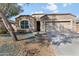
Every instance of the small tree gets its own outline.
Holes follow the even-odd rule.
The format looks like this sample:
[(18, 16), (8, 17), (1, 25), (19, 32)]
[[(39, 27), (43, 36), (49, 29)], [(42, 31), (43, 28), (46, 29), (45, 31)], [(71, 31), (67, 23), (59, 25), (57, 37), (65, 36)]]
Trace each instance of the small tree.
[(13, 39), (17, 41), (18, 40), (14, 32), (13, 33), (13, 29), (9, 21), (8, 22), (8, 18), (13, 17), (11, 16), (16, 16), (17, 15), (23, 11), (21, 8), (21, 6), (15, 3), (1, 3), (0, 6), (0, 17), (4, 24), (4, 25), (12, 37)]

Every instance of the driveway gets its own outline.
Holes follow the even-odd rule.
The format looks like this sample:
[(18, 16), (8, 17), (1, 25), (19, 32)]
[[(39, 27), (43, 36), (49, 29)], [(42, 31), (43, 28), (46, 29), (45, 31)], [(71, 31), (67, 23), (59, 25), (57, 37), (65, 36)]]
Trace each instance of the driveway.
[(79, 56), (79, 38), (75, 39), (74, 40), (73, 38), (72, 43), (62, 44), (60, 46), (56, 46), (54, 45), (56, 51), (56, 55), (59, 56)]

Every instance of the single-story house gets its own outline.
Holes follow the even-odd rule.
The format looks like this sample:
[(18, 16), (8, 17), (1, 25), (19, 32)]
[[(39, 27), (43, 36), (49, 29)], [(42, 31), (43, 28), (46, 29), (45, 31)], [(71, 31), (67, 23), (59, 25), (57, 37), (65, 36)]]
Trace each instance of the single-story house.
[(60, 30), (62, 27), (63, 30), (66, 29), (77, 32), (79, 32), (79, 30), (77, 30), (78, 28), (76, 27), (79, 27), (77, 24), (79, 24), (77, 21), (76, 23), (76, 16), (70, 13), (63, 13), (59, 14), (39, 14), (25, 15), (21, 15), (17, 17), (16, 18), (16, 29), (17, 27), (16, 31), (26, 31), (24, 32), (34, 31), (45, 32), (50, 30), (51, 29), (57, 30), (55, 29)]

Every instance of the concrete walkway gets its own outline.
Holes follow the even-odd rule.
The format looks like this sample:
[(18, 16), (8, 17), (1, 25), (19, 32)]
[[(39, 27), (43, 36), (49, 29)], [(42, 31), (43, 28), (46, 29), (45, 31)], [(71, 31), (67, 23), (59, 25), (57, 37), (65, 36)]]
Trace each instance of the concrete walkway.
[(73, 38), (72, 43), (62, 44), (60, 46), (56, 46), (54, 45), (55, 48), (54, 48), (56, 51), (56, 55), (59, 56), (79, 56), (79, 37), (78, 39), (74, 39)]

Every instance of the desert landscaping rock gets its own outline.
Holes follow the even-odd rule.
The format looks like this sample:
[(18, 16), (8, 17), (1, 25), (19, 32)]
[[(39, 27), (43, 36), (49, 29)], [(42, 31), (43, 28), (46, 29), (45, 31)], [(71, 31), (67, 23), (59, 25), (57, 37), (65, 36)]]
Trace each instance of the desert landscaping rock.
[(47, 43), (43, 44), (40, 42), (30, 42), (29, 40), (27, 44), (27, 40), (19, 41), (15, 42), (12, 40), (8, 39), (6, 40), (0, 39), (0, 42), (2, 42), (0, 45), (0, 55), (5, 56), (50, 56), (55, 55), (55, 53), (54, 49), (51, 49), (52, 46), (51, 45), (47, 46)]

